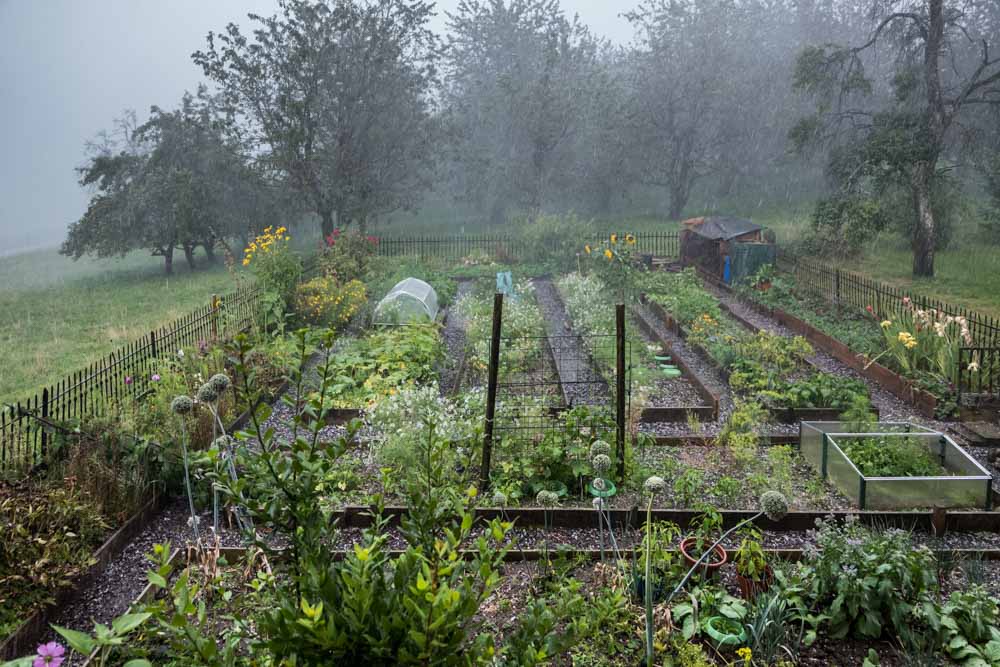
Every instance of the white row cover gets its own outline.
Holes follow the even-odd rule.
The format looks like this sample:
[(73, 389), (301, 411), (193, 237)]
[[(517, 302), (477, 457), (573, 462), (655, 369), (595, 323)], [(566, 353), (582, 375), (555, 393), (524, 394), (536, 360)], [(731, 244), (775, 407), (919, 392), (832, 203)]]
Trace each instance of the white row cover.
[(436, 317), (438, 312), (438, 297), (432, 286), (425, 282), (416, 278), (410, 277), (398, 282), (377, 305), (374, 312), (373, 324), (403, 324), (423, 320), (433, 321)]

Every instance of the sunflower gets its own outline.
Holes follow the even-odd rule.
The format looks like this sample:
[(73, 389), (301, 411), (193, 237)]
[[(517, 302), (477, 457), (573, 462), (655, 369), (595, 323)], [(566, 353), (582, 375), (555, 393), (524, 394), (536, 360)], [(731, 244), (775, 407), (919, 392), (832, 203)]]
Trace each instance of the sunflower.
[(605, 257), (609, 260), (613, 259), (613, 254), (611, 250), (609, 249), (605, 249), (604, 252)]
[(635, 237), (631, 234), (627, 234), (626, 237), (626, 244), (631, 245), (635, 245), (636, 241)]
[(618, 236), (614, 233), (613, 232), (610, 236), (610, 241), (612, 244), (616, 244)]

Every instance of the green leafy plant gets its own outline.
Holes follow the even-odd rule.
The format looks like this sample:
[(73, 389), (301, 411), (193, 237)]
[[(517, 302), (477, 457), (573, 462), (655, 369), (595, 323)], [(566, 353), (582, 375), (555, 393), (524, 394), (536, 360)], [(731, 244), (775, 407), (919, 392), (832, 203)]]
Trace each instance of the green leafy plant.
[(922, 477), (947, 475), (952, 473), (943, 467), (920, 438), (900, 436), (874, 436), (846, 439), (837, 443), (845, 454), (864, 475), (870, 477)]
[(733, 556), (734, 565), (737, 573), (746, 578), (756, 581), (763, 580), (768, 570), (767, 559), (760, 542), (760, 532), (752, 527), (746, 532)]

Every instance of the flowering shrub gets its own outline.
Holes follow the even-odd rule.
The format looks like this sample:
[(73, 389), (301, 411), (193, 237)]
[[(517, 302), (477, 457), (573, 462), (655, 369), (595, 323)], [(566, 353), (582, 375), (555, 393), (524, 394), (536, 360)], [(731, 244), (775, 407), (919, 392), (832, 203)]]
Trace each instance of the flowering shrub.
[(413, 454), (427, 436), (427, 429), (433, 425), (435, 436), (456, 445), (448, 451), (460, 459), (467, 458), (478, 443), (478, 434), (481, 428), (484, 411), (484, 395), (481, 389), (467, 393), (454, 400), (440, 395), (437, 382), (419, 387), (406, 387), (379, 400), (365, 412), (367, 420), (379, 434), (376, 446), (379, 458), (388, 463), (399, 465), (413, 464)]
[(338, 285), (337, 279), (329, 275), (323, 275), (297, 285), (295, 301), (296, 311), (310, 323), (340, 329), (347, 325), (362, 308), (367, 300), (366, 286), (360, 280), (354, 279), (342, 285)]
[[(816, 626), (826, 625), (832, 638), (840, 639), (850, 635), (874, 639), (889, 630), (905, 639), (911, 632), (912, 615), (923, 595), (934, 588), (936, 569), (932, 552), (925, 546), (915, 546), (909, 533), (895, 529), (874, 531), (853, 520), (843, 524), (819, 521), (815, 534), (816, 547), (806, 552), (808, 602), (819, 613), (811, 618)], [(807, 643), (815, 638), (815, 628), (807, 637)]]
[[(972, 345), (973, 341), (965, 317), (953, 317), (935, 309), (919, 309), (906, 297), (902, 309), (880, 321), (880, 327), (884, 335), (885, 350), (874, 358), (872, 362), (884, 356), (890, 360), (890, 365), (909, 377), (915, 377), (921, 372), (928, 372), (950, 382), (956, 381), (959, 349), (962, 345)], [(967, 370), (974, 372), (978, 370), (977, 364)], [(874, 311), (869, 307), (870, 316), (875, 317)]]
[(291, 302), (303, 269), (301, 260), (289, 245), (290, 238), (285, 227), (274, 228), (269, 226), (244, 249), (244, 257), (242, 265), (250, 270), (267, 290), (282, 298), (286, 304)]
[[(503, 316), (503, 337), (524, 339), (519, 345), (504, 352), (501, 356), (501, 373), (513, 368), (526, 368), (525, 364), (541, 354), (542, 349), (539, 337), (545, 334), (545, 326), (534, 295), (534, 286), (529, 280), (514, 283), (515, 298), (504, 299)], [(456, 302), (455, 309), (459, 317), (465, 321), (466, 337), (471, 348), (466, 359), (467, 371), (477, 376), (485, 376), (489, 359), (489, 344), (492, 332), (492, 300), (480, 289), (466, 294)]]
[(325, 237), (319, 259), (319, 267), (323, 275), (334, 278), (341, 282), (346, 282), (364, 277), (368, 269), (370, 259), (376, 254), (379, 241), (377, 237), (363, 234), (359, 231), (345, 231), (338, 228)]
[(640, 266), (636, 260), (635, 253), (636, 239), (632, 234), (628, 234), (623, 237), (613, 233), (605, 240), (596, 244), (584, 244), (584, 257), (588, 260), (587, 267), (600, 277), (601, 281), (624, 299), (634, 285), (634, 273), (639, 270)]

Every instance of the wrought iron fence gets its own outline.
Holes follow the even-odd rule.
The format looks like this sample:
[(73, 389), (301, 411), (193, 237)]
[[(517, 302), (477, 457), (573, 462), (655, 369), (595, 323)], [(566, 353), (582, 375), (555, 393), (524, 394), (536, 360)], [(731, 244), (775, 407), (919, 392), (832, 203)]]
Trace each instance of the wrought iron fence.
[[(462, 259), (478, 252), (496, 259), (518, 259), (524, 255), (527, 245), (524, 239), (509, 235), (428, 235), (424, 236), (381, 236), (378, 241), (378, 256), (395, 257), (407, 256), (422, 258)], [(630, 235), (635, 237), (635, 248), (637, 252), (662, 257), (674, 258), (679, 256), (679, 237), (677, 232), (671, 231), (656, 232), (641, 232)], [(581, 245), (589, 241), (593, 243), (609, 238), (612, 232), (584, 236), (580, 239)], [(631, 234), (616, 232), (618, 238), (623, 239)]]
[(49, 386), (30, 398), (0, 407), (0, 472), (30, 469), (45, 459), (50, 443), (50, 433), (45, 422), (75, 420), (106, 414), (111, 407), (125, 400), (140, 397), (151, 389), (151, 377), (158, 359), (176, 354), (178, 349), (229, 337), (252, 326), (259, 318), (263, 290), (256, 285), (248, 284), (223, 297), (213, 297), (209, 304), (124, 346), (90, 365)]
[(861, 310), (871, 308), (874, 313), (882, 316), (904, 309), (908, 303), (925, 310), (937, 310), (952, 316), (966, 318), (972, 339), (980, 346), (1000, 346), (1000, 320), (983, 315), (974, 311), (888, 285), (867, 277), (803, 258), (782, 250), (778, 255), (777, 268), (795, 278), (796, 285), (809, 290), (834, 304), (849, 306)]

